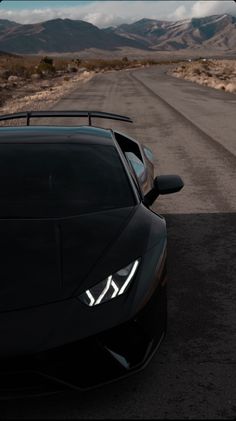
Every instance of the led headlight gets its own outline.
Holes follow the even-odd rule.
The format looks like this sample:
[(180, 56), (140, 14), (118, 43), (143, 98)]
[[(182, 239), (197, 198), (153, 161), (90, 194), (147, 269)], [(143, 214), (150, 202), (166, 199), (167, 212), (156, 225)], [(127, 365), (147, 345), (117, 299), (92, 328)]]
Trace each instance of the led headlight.
[(112, 299), (124, 293), (127, 289), (137, 269), (139, 262), (140, 261), (136, 260), (124, 268), (120, 270), (114, 274), (107, 277), (107, 278), (91, 288), (85, 291), (79, 298), (83, 303), (89, 306), (94, 306)]

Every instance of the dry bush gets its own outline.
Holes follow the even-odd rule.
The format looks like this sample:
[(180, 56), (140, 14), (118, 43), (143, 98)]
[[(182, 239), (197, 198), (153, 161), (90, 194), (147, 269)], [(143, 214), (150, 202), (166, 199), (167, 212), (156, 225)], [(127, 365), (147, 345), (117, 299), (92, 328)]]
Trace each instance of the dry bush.
[(56, 73), (56, 69), (53, 62), (53, 59), (47, 56), (41, 58), (40, 62), (38, 65), (36, 70), (38, 74), (49, 76), (47, 75), (52, 75)]
[(37, 59), (33, 57), (6, 57), (2, 56), (4, 57), (0, 57), (0, 69), (4, 70), (8, 75), (18, 76), (18, 77), (26, 79), (30, 78), (31, 74), (35, 73), (35, 68), (38, 63), (39, 59), (37, 57)]
[(6, 57), (0, 57), (0, 77), (5, 74), (5, 79), (12, 75), (17, 76), (23, 79), (30, 79), (32, 74), (38, 73), (42, 76), (48, 76), (53, 77), (58, 72), (65, 73), (79, 70), (79, 68), (84, 68), (88, 71), (96, 71), (119, 70), (140, 66), (146, 66), (156, 64), (155, 60), (150, 59), (136, 60), (138, 59), (132, 60), (125, 56), (121, 59), (83, 59), (77, 58), (71, 59), (60, 57), (52, 57), (28, 56)]
[(109, 59), (111, 60), (105, 59), (81, 60), (81, 67), (87, 68), (85, 69), (89, 71), (94, 71), (99, 70), (97, 71), (106, 70), (120, 70), (128, 68), (130, 68), (138, 66), (142, 66), (152, 65), (157, 63), (156, 61), (147, 59), (145, 60), (136, 60), (138, 59), (132, 60), (128, 59), (126, 56), (121, 59)]

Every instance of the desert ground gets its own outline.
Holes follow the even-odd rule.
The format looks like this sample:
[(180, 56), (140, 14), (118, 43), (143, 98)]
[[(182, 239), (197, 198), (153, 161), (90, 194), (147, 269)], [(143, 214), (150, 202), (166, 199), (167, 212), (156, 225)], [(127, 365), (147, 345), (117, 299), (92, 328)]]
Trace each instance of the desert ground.
[(187, 63), (182, 63), (176, 66), (170, 73), (173, 76), (180, 78), (190, 81), (216, 89), (224, 90), (231, 93), (236, 93), (236, 60), (222, 60), (202, 59), (195, 62), (190, 59)]

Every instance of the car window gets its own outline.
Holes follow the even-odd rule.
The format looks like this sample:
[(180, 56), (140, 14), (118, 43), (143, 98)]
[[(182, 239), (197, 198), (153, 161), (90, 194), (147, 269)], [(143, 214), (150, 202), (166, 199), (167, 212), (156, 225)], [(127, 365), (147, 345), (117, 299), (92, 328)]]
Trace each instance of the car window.
[(133, 169), (139, 180), (143, 180), (145, 177), (145, 168), (143, 162), (132, 152), (125, 152), (125, 154)]
[(59, 217), (116, 208), (131, 206), (135, 203), (134, 194), (128, 177), (116, 149), (112, 146), (98, 145), (70, 144), (0, 144), (0, 217)]
[(143, 149), (146, 157), (151, 163), (154, 163), (154, 155), (152, 151), (148, 148), (147, 148), (145, 145)]
[(137, 142), (136, 142), (130, 138), (127, 137), (120, 133), (116, 132), (115, 133), (115, 137), (124, 155), (125, 155), (126, 152), (131, 152), (136, 156), (142, 161), (143, 158), (142, 157), (139, 146), (138, 146)]

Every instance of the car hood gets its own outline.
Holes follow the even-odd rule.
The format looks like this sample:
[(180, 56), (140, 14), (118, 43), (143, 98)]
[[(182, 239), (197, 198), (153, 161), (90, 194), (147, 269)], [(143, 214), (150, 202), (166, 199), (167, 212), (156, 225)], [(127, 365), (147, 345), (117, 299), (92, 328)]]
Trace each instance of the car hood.
[(32, 220), (28, 219), (14, 220), (0, 220), (0, 311), (8, 311), (45, 304), (65, 299), (79, 294), (85, 289), (98, 282), (108, 275), (124, 266), (143, 254), (157, 239), (156, 234), (161, 235), (162, 230), (161, 226), (153, 230), (153, 214), (143, 206), (138, 206), (120, 209), (110, 210), (97, 213), (86, 214), (76, 217), (54, 220)]

